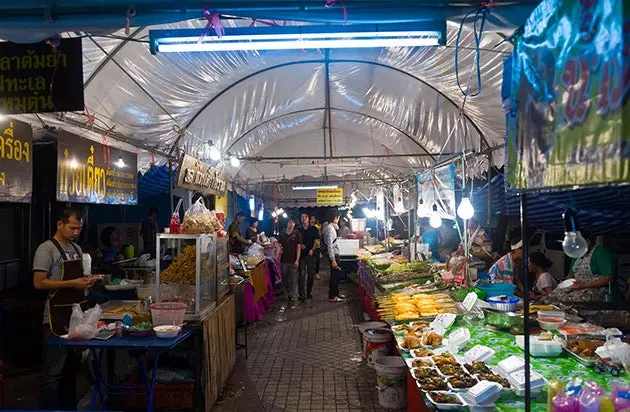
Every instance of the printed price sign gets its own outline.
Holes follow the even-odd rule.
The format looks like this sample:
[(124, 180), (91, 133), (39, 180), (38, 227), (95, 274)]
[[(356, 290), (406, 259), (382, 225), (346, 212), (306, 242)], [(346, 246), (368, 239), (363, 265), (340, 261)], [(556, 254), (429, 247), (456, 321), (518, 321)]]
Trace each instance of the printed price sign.
[(0, 202), (8, 202), (27, 203), (31, 202), (32, 192), (32, 130), (29, 125), (6, 117), (4, 120), (0, 120)]
[(317, 189), (317, 204), (334, 205), (344, 205), (343, 192), (343, 188), (337, 188), (335, 189)]

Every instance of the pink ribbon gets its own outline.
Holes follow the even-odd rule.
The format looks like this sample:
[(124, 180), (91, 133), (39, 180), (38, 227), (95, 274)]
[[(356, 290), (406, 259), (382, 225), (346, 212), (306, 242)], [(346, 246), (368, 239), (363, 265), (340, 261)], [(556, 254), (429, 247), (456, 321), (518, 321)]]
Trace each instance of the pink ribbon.
[(225, 28), (220, 19), (219, 13), (213, 12), (214, 13), (209, 12), (207, 6), (204, 6), (203, 16), (207, 21), (204, 32), (203, 33), (199, 40), (199, 43), (203, 42), (204, 39), (208, 32), (210, 28), (213, 28), (218, 38), (222, 38), (225, 33)]
[(87, 117), (87, 121), (90, 127), (92, 127), (94, 123), (95, 119), (95, 117), (92, 113), (91, 115), (87, 107), (88, 106), (84, 106), (84, 111), (83, 115)]
[[(49, 88), (51, 96), (52, 96), (53, 88), (54, 81), (58, 70), (59, 52), (56, 55), (54, 71), (53, 72), (50, 83)], [(53, 50), (58, 50), (60, 47), (60, 42), (61, 38), (60, 37), (56, 37), (54, 38), (50, 38), (45, 41), (46, 44), (50, 45)]]
[[(344, 18), (344, 24), (347, 24), (348, 18), (347, 8), (346, 7), (343, 1), (344, 0), (339, 0), (340, 5), (341, 4), (343, 12)], [(336, 5), (337, 1), (338, 0), (326, 0), (325, 7), (330, 8)]]
[[(256, 23), (258, 23), (269, 26), (279, 27), (280, 25), (274, 21), (266, 21), (262, 20), (252, 19), (252, 22), (249, 27), (255, 27)], [(286, 26), (286, 20), (284, 20), (282, 25), (283, 27)]]

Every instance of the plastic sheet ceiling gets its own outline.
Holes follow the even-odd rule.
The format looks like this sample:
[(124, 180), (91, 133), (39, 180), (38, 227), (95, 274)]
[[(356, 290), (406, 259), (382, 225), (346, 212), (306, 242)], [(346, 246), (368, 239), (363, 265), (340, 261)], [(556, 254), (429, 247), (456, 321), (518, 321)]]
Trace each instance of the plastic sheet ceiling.
[[(348, 50), (312, 51), (292, 51), (150, 54), (146, 42), (149, 28), (132, 28), (129, 40), (87, 36), (83, 40), (85, 95), (86, 109), (97, 118), (98, 133), (87, 133), (98, 141), (104, 129), (138, 147), (167, 154), (174, 145), (194, 155), (200, 143), (210, 140), (224, 153), (229, 152), (246, 159), (238, 169), (226, 165), (225, 170), (239, 181), (269, 181), (304, 176), (343, 175), (369, 171), (385, 171), (394, 175), (407, 175), (413, 170), (431, 166), (464, 148), (481, 152), (503, 146), (505, 125), (500, 93), (503, 58), (511, 52), (511, 46), (498, 33), (484, 32), (481, 46), (482, 94), (467, 101), (464, 120), (456, 127), (463, 97), (456, 85), (454, 66), (455, 40), (459, 24), (449, 23), (446, 48), (396, 48)], [(474, 38), (471, 27), (465, 27), (460, 44), (460, 80), (465, 86), (474, 58)], [(205, 21), (192, 20), (180, 23), (150, 27), (171, 29), (204, 27)], [(79, 113), (65, 113), (65, 121), (81, 126), (87, 123), (86, 115)], [(370, 156), (359, 160), (343, 159), (300, 161), (295, 157), (322, 157), (331, 155), (335, 157)], [(225, 26), (250, 25), (250, 20), (227, 20)], [(493, 163), (503, 164), (503, 150), (494, 150)], [(147, 169), (150, 156), (143, 155), (141, 168)], [(330, 117), (327, 105), (327, 85), (329, 89)], [(45, 122), (51, 121), (51, 115), (41, 115)], [(327, 128), (332, 129), (332, 139), (328, 138)], [(400, 157), (378, 157), (392, 154)]]

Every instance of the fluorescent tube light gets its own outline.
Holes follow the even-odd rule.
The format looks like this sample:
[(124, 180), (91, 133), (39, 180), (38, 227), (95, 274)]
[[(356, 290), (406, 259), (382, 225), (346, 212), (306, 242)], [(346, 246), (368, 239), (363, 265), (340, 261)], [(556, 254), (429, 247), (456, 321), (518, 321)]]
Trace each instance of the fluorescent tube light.
[(294, 191), (307, 190), (327, 189), (337, 189), (339, 185), (325, 185), (321, 186), (294, 186), (293, 189)]
[(193, 52), (267, 50), (276, 50), (338, 48), (418, 47), (444, 45), (446, 38), (446, 21), (442, 22), (427, 22), (411, 24), (351, 25), (338, 26), (334, 25), (318, 25), (271, 27), (248, 27), (226, 28), (223, 37), (211, 36), (207, 29), (150, 30), (150, 47), (152, 55), (162, 52)]

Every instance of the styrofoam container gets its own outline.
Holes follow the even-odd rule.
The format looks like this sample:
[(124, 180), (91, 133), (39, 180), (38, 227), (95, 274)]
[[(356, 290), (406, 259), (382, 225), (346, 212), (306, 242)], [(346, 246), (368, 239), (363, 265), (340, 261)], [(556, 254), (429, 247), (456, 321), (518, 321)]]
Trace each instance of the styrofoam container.
[(481, 361), (486, 362), (493, 358), (496, 352), (492, 349), (486, 346), (482, 345), (477, 345), (463, 354), (466, 361), (471, 363), (474, 361)]
[(494, 403), (479, 404), (475, 404), (472, 398), (465, 392), (457, 394), (457, 395), (462, 402), (466, 404), (470, 412), (476, 412), (495, 411), (496, 407)]
[(521, 357), (513, 355), (503, 360), (498, 363), (498, 370), (500, 374), (507, 378), (511, 374), (518, 371), (523, 370), (525, 365), (525, 360)]
[(408, 358), (405, 360), (409, 368), (414, 368), (413, 363), (414, 360), (419, 359), (428, 362), (432, 365), (434, 365), (430, 367), (434, 367), (435, 365), (431, 357), (424, 357), (420, 358), (416, 357), (417, 358)]
[(471, 337), (469, 329), (465, 328), (459, 328), (449, 335), (448, 342), (443, 346), (447, 346), (455, 352), (459, 351), (462, 348), (466, 345), (466, 343), (470, 341)]
[[(535, 357), (557, 357), (562, 353), (563, 349), (561, 342), (553, 340), (550, 341), (546, 340), (541, 340), (536, 336), (530, 336), (530, 354)], [(519, 335), (515, 337), (517, 346), (524, 351), (525, 346), (524, 342), (525, 340), (523, 335)]]
[(435, 406), (437, 410), (458, 410), (462, 409), (466, 407), (466, 405), (456, 393), (448, 391), (433, 391), (435, 392), (447, 394), (455, 397), (460, 400), (461, 404), (453, 404), (437, 403), (431, 396), (430, 392), (427, 392), (427, 399)]
[(476, 405), (482, 405), (492, 403), (496, 401), (501, 395), (503, 388), (501, 384), (494, 382), (490, 382), (485, 380), (481, 381), (471, 388), (466, 392), (470, 397)]
[[(521, 370), (510, 374), (508, 377), (508, 380), (512, 386), (515, 392), (519, 396), (525, 396), (525, 370)], [(544, 388), (546, 384), (546, 381), (542, 375), (534, 371), (531, 371), (530, 376), (530, 391), (532, 395), (538, 395)]]

